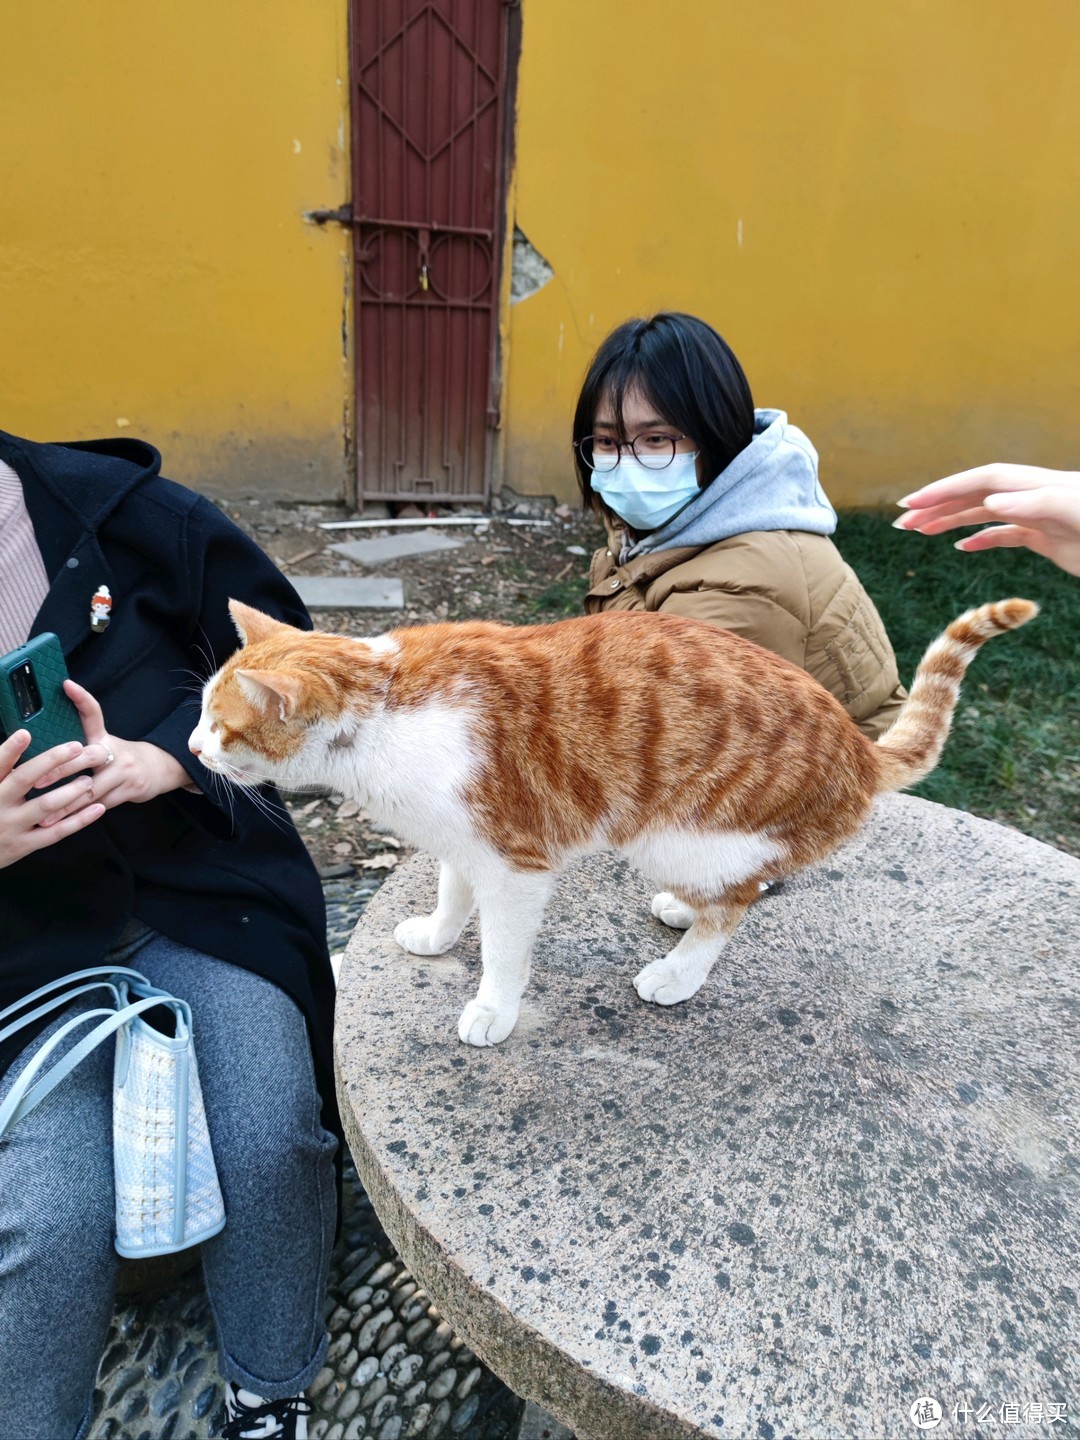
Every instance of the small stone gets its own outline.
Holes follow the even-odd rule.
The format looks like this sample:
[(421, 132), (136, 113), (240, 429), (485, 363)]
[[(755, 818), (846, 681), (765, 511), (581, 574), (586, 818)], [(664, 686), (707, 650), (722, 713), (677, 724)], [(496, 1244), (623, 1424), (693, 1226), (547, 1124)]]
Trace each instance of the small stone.
[(347, 1298), (346, 1305), (350, 1312), (355, 1312), (363, 1305), (370, 1301), (373, 1292), (371, 1285), (362, 1285), (352, 1291)]
[(480, 1378), (482, 1373), (482, 1366), (476, 1365), (467, 1373), (457, 1390), (457, 1394), (460, 1399), (465, 1399), (471, 1392)]
[(378, 1433), (377, 1440), (398, 1440), (401, 1435), (404, 1422), (402, 1416), (394, 1415), (385, 1421)]
[(370, 1416), (370, 1428), (377, 1431), (394, 1410), (396, 1403), (396, 1397), (389, 1395), (384, 1395), (375, 1407)]
[(352, 1377), (352, 1384), (361, 1388), (367, 1385), (379, 1371), (379, 1360), (374, 1356), (368, 1355), (361, 1361)]
[(479, 1406), (479, 1396), (474, 1394), (469, 1397), (454, 1415), (451, 1424), (451, 1430), (458, 1434), (467, 1427), (475, 1415)]
[(359, 1409), (361, 1402), (361, 1394), (355, 1389), (350, 1387), (344, 1393), (336, 1408), (336, 1418), (341, 1421), (346, 1421)]
[(378, 1404), (388, 1392), (389, 1386), (385, 1376), (378, 1373), (364, 1391), (362, 1402), (363, 1409), (370, 1410)]
[(403, 1389), (412, 1383), (423, 1364), (423, 1360), (421, 1356), (414, 1354), (405, 1354), (388, 1372), (388, 1377), (392, 1385), (399, 1389)]
[(433, 1327), (433, 1322), (425, 1316), (406, 1328), (405, 1339), (409, 1345), (414, 1345), (426, 1335)]
[(404, 1333), (404, 1327), (398, 1321), (394, 1321), (382, 1334), (375, 1347), (377, 1354), (383, 1355)]
[(451, 1357), (449, 1350), (442, 1350), (435, 1354), (427, 1365), (427, 1370), (429, 1375), (435, 1375), (447, 1365), (449, 1364)]
[(428, 1387), (428, 1393), (431, 1399), (438, 1401), (449, 1395), (457, 1382), (457, 1370), (452, 1367), (447, 1367), (431, 1381)]
[(391, 1370), (407, 1351), (407, 1347), (404, 1343), (399, 1341), (390, 1345), (381, 1355), (381, 1367), (385, 1374), (389, 1374)]
[(345, 1430), (343, 1440), (358, 1440), (366, 1433), (367, 1429), (366, 1419), (361, 1415), (358, 1414), (352, 1418)]
[(403, 1305), (399, 1311), (399, 1318), (408, 1325), (421, 1316), (426, 1314), (430, 1306), (430, 1298), (423, 1292), (418, 1292), (409, 1298), (408, 1303)]
[(425, 1440), (436, 1440), (445, 1430), (450, 1420), (451, 1414), (451, 1406), (446, 1399), (439, 1403), (431, 1417)]
[(426, 1435), (428, 1423), (432, 1412), (432, 1406), (426, 1402), (416, 1407), (405, 1434), (407, 1440), (414, 1440), (418, 1437)]
[[(336, 1337), (329, 1346), (326, 1357), (329, 1364), (336, 1364), (349, 1350), (354, 1342), (351, 1334), (345, 1333)], [(365, 1345), (360, 1346), (364, 1349), (369, 1348)]]
[(334, 1368), (325, 1365), (308, 1387), (307, 1394), (312, 1401), (322, 1395), (336, 1378)]
[(393, 1320), (392, 1311), (387, 1308), (378, 1311), (365, 1321), (356, 1337), (357, 1346), (362, 1351), (368, 1351), (372, 1349), (375, 1338), (384, 1327)]

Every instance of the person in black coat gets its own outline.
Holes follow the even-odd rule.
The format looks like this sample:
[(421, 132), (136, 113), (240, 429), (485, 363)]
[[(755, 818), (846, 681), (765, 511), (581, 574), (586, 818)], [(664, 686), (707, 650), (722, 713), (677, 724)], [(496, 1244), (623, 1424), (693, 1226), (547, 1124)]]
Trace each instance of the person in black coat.
[[(203, 1245), (204, 1272), (218, 1324), (233, 1434), (304, 1434), (302, 1392), (323, 1364), (325, 1284), (336, 1220), (334, 1161), (338, 1130), (330, 1048), (334, 991), (320, 884), (306, 850), (272, 789), (254, 796), (216, 784), (186, 745), (199, 714), (199, 687), (239, 643), (226, 607), (233, 596), (296, 626), (311, 627), (298, 596), (265, 555), (208, 500), (160, 477), (158, 452), (138, 440), (40, 445), (0, 432), (0, 652), (48, 630), (61, 640), (87, 743), (19, 764), (27, 732), (17, 732), (0, 744), (0, 1010), (56, 977), (103, 962), (129, 964), (191, 1004), (200, 1076), (227, 1218), (223, 1232)], [(82, 1435), (111, 1309), (117, 1259), (112, 1246), (111, 1046), (102, 1046), (0, 1143), (0, 1410), (7, 1431), (24, 1437)], [(0, 1094), (60, 1021), (28, 1037), (25, 1030), (0, 1049)], [(91, 625), (91, 602), (106, 587), (113, 603), (106, 628)]]

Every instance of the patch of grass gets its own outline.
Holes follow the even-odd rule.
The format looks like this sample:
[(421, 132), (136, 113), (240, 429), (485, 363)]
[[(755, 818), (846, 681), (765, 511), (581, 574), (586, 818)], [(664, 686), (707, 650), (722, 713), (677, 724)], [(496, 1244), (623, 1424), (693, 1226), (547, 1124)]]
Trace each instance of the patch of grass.
[(952, 732), (938, 768), (912, 793), (1006, 823), (1080, 856), (1080, 581), (1024, 550), (1001, 550), (966, 556), (952, 548), (957, 533), (934, 538), (894, 531), (889, 524), (894, 512), (848, 512), (841, 515), (836, 542), (877, 605), (895, 648), (902, 680), (909, 685), (921, 654), (949, 621), (973, 605), (1019, 595), (1039, 602), (1043, 614), (1018, 633), (993, 639), (973, 662), (965, 681)]
[(539, 617), (545, 619), (559, 619), (582, 615), (584, 611), (583, 601), (587, 588), (587, 580), (578, 576), (551, 584), (532, 601), (531, 609)]

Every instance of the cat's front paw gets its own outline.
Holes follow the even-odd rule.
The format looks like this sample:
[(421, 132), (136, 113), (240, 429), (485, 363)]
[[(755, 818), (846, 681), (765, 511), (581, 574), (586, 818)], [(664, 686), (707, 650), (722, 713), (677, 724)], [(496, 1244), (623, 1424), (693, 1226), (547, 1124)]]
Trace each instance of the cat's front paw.
[(476, 999), (466, 1005), (460, 1018), (458, 1034), (461, 1041), (479, 1047), (496, 1045), (506, 1038), (514, 1028), (518, 1017), (518, 1006), (504, 1006), (498, 1009), (482, 1005)]
[(457, 938), (456, 934), (447, 935), (445, 931), (434, 926), (432, 916), (416, 916), (398, 923), (394, 931), (394, 938), (397, 944), (410, 953), (419, 956), (429, 956), (442, 954), (451, 948)]
[(646, 1001), (663, 1005), (675, 1005), (693, 996), (701, 986), (708, 973), (708, 967), (702, 968), (673, 962), (671, 956), (666, 956), (650, 963), (635, 977), (634, 986), (640, 998)]
[(651, 909), (654, 916), (670, 927), (685, 930), (690, 928), (696, 918), (696, 913), (693, 909), (677, 899), (671, 892), (659, 892), (653, 898)]

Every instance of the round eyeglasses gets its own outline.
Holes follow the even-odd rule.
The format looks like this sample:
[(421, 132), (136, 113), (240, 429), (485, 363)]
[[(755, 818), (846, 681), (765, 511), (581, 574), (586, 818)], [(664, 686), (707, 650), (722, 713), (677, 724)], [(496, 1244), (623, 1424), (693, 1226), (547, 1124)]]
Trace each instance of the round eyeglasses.
[(638, 461), (650, 469), (661, 470), (668, 467), (676, 456), (678, 443), (688, 438), (683, 434), (674, 435), (662, 432), (645, 431), (631, 440), (619, 440), (607, 435), (591, 435), (574, 442), (583, 463), (591, 470), (607, 471), (616, 468), (624, 450), (629, 450)]

